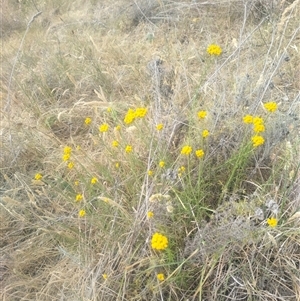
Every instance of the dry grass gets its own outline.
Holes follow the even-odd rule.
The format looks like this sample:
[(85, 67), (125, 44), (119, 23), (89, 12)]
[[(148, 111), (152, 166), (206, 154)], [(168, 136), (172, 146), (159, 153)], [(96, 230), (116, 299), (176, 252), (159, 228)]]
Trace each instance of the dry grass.
[[(206, 300), (298, 300), (300, 296), (300, 225), (299, 122), (300, 108), (299, 1), (153, 1), (119, 1), (112, 3), (93, 1), (89, 4), (78, 1), (40, 1), (4, 1), (2, 10), (1, 37), (3, 46), (1, 50), (1, 197), (0, 272), (1, 296), (3, 300)], [(248, 142), (251, 136), (250, 128), (241, 121), (245, 114), (261, 115), (266, 121), (265, 144), (254, 150)], [(169, 238), (169, 246), (165, 251), (155, 252), (149, 243), (154, 232), (161, 232)], [(123, 121), (128, 108), (147, 107), (147, 115), (127, 126)], [(179, 154), (184, 145), (205, 150), (203, 159)], [(205, 50), (211, 42), (220, 45), (224, 52), (218, 57), (209, 56)], [(72, 147), (71, 168), (61, 159), (66, 145)], [(278, 111), (268, 114), (261, 104), (274, 100), (278, 105)], [(274, 228), (267, 226), (267, 219), (272, 216), (277, 217), (278, 225)], [(99, 133), (98, 126), (104, 123), (111, 125), (107, 133)], [(198, 110), (206, 110), (209, 115), (203, 120), (197, 120)], [(202, 129), (209, 129), (211, 135), (203, 140)], [(125, 145), (133, 145), (133, 153), (124, 152)], [(87, 213), (82, 219), (77, 215), (81, 208)], [(161, 283), (156, 277), (159, 272), (166, 276)], [(155, 128), (160, 122), (165, 125), (160, 133)], [(110, 146), (115, 139), (119, 142), (119, 149)], [(84, 195), (81, 202), (74, 201), (78, 194)], [(86, 116), (92, 119), (90, 126), (84, 123)], [(42, 180), (33, 179), (37, 173), (43, 174)], [(155, 213), (152, 219), (146, 218), (149, 211)], [(165, 162), (165, 168), (158, 167), (161, 160)], [(97, 183), (91, 184), (92, 177), (99, 179)], [(185, 167), (180, 176), (177, 169)], [(122, 125), (121, 132), (113, 128)]]

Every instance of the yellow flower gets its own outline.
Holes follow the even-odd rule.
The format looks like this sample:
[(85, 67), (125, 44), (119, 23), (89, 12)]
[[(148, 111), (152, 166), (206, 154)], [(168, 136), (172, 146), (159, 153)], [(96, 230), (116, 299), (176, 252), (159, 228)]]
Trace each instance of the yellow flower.
[(41, 180), (43, 176), (39, 173), (37, 173), (36, 175), (35, 173), (34, 179), (37, 180)]
[(68, 146), (65, 146), (63, 150), (63, 153), (66, 154), (71, 154), (72, 150), (72, 148)]
[(69, 154), (71, 153), (67, 153), (63, 155), (62, 160), (64, 161), (68, 161), (69, 160), (71, 155)]
[(200, 158), (204, 156), (204, 151), (201, 149), (199, 149), (195, 151), (195, 153), (196, 157)]
[(204, 110), (200, 111), (197, 113), (199, 119), (204, 119), (207, 115), (207, 111), (202, 111)]
[(128, 109), (127, 113), (126, 114), (124, 119), (124, 123), (129, 124), (133, 122), (135, 118), (135, 113), (133, 109)]
[(115, 166), (117, 169), (120, 167), (120, 163), (118, 162), (117, 163), (116, 161)]
[(220, 46), (215, 44), (210, 44), (207, 48), (206, 50), (208, 54), (216, 56), (219, 56), (222, 52), (222, 50)]
[(264, 144), (264, 139), (263, 137), (258, 135), (253, 135), (251, 139), (252, 139), (253, 147), (257, 147), (263, 144)]
[(125, 149), (126, 154), (127, 153), (131, 153), (133, 149), (131, 145), (127, 145)]
[(186, 168), (184, 166), (180, 166), (182, 167), (178, 168), (178, 172), (181, 173), (185, 172)]
[(186, 170), (184, 166), (180, 166), (182, 167), (178, 168), (178, 177), (181, 177), (182, 175), (185, 171)]
[(80, 216), (78, 217), (84, 217), (86, 215), (86, 211), (83, 209), (80, 210), (78, 215)]
[(265, 127), (264, 124), (259, 123), (255, 123), (253, 128), (254, 132), (259, 133), (259, 132), (263, 132), (265, 131)]
[(110, 113), (111, 111), (112, 113), (112, 108), (110, 107), (109, 107), (105, 110)]
[(67, 166), (68, 166), (69, 169), (72, 169), (74, 166), (74, 162), (69, 162)]
[(75, 202), (79, 202), (82, 201), (83, 197), (83, 195), (81, 194), (77, 194), (75, 200), (77, 201)]
[(277, 226), (278, 222), (278, 220), (276, 218), (272, 217), (267, 219), (267, 224), (271, 227), (273, 228)]
[(263, 124), (264, 122), (263, 118), (256, 116), (254, 117), (253, 118), (252, 124), (253, 123), (255, 125), (259, 124)]
[(116, 131), (120, 131), (121, 130), (121, 126), (119, 125), (118, 124), (115, 128)]
[(79, 185), (79, 181), (77, 180), (75, 180), (74, 183), (75, 186), (78, 186)]
[(249, 124), (253, 122), (253, 116), (251, 115), (245, 115), (243, 118), (243, 122), (247, 124)]
[(157, 273), (157, 279), (160, 281), (164, 281), (165, 279), (164, 274), (163, 273), (159, 273), (158, 275)]
[(109, 128), (109, 125), (106, 123), (104, 123), (99, 126), (99, 131), (102, 132), (107, 132)]
[(153, 175), (153, 171), (152, 170), (148, 170), (147, 174), (149, 175), (147, 176), (152, 176)]
[(81, 150), (81, 146), (79, 145), (77, 145), (76, 147), (76, 151), (77, 149), (78, 151)]
[(157, 124), (156, 127), (157, 130), (160, 131), (163, 129), (164, 125), (161, 123), (159, 124)]
[(93, 120), (89, 117), (87, 117), (84, 122), (85, 122), (86, 125), (89, 125), (92, 121)]
[(95, 177), (94, 176), (91, 180), (91, 184), (96, 184), (98, 181), (99, 180)]
[(155, 214), (151, 211), (148, 211), (147, 214), (147, 216), (149, 219), (153, 217), (154, 215)]
[(102, 274), (103, 279), (105, 280), (109, 277), (108, 276), (107, 274)]
[(210, 134), (208, 130), (203, 130), (202, 133), (202, 137), (205, 138), (208, 136), (210, 135), (208, 134)]
[(162, 169), (165, 165), (165, 162), (164, 161), (160, 161), (159, 164), (159, 165)]
[(135, 117), (138, 118), (143, 118), (146, 114), (148, 110), (147, 108), (144, 108), (140, 107), (142, 108), (137, 108), (134, 113)]
[(189, 155), (192, 151), (192, 147), (187, 145), (183, 147), (182, 146), (181, 154), (184, 155)]
[(118, 147), (119, 146), (119, 142), (115, 140), (113, 141), (112, 142), (112, 146), (114, 147)]
[(151, 247), (156, 250), (163, 250), (167, 248), (168, 246), (168, 238), (165, 236), (157, 232), (153, 234), (151, 241)]
[(276, 102), (267, 102), (269, 103), (265, 103), (264, 106), (265, 109), (270, 112), (274, 112), (276, 111), (278, 107)]

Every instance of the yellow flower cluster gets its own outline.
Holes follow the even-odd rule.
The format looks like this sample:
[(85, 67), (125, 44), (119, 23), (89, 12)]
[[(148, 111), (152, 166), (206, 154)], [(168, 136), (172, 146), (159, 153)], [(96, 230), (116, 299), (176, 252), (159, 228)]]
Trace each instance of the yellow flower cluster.
[(167, 248), (168, 246), (168, 238), (165, 236), (157, 232), (153, 234), (151, 241), (151, 247), (156, 250), (163, 250)]
[(165, 277), (163, 273), (159, 273), (158, 275), (157, 273), (157, 279), (160, 281), (164, 281), (165, 279)]
[(264, 138), (262, 136), (258, 135), (253, 135), (251, 139), (253, 144), (253, 147), (257, 147), (263, 144), (264, 144)]
[(222, 48), (218, 45), (214, 44), (210, 44), (207, 48), (206, 50), (209, 55), (215, 56), (219, 56), (222, 52)]
[(148, 211), (147, 213), (147, 217), (150, 219), (151, 218), (153, 218), (154, 214), (152, 211)]
[(83, 197), (83, 195), (81, 194), (77, 194), (75, 200), (77, 201), (75, 202), (79, 202), (82, 201)]
[(86, 117), (84, 122), (85, 122), (86, 125), (89, 125), (92, 121), (93, 120), (89, 117)]
[(65, 146), (63, 150), (63, 155), (62, 160), (64, 161), (68, 161), (70, 159), (72, 151), (72, 148), (68, 146)]
[(129, 108), (126, 114), (124, 119), (124, 123), (129, 124), (130, 124), (137, 118), (142, 118), (146, 115), (148, 110), (147, 108), (139, 107), (134, 110)]
[(192, 151), (192, 147), (188, 145), (184, 146), (183, 146), (181, 150), (181, 154), (184, 155), (189, 155)]
[[(253, 125), (253, 129), (255, 133), (257, 133), (264, 132), (265, 130), (264, 122), (263, 118), (259, 117), (255, 116), (257, 117), (253, 117), (253, 122), (252, 120)], [(262, 139), (259, 140), (262, 141)], [(263, 144), (262, 142), (261, 144)]]
[(253, 131), (257, 134), (253, 136), (251, 137), (252, 141), (253, 147), (257, 147), (263, 144), (264, 144), (264, 138), (260, 135), (256, 135), (259, 133), (264, 132), (265, 130), (264, 122), (263, 118), (259, 117), (260, 116), (245, 115), (243, 118), (243, 122), (247, 124), (253, 124)]
[(39, 173), (35, 174), (35, 175), (34, 179), (38, 181), (42, 179), (43, 176)]
[(109, 128), (109, 125), (106, 123), (104, 123), (99, 126), (99, 131), (102, 132), (107, 132)]
[(159, 164), (159, 165), (162, 169), (165, 165), (165, 162), (164, 161), (160, 161)]
[(276, 218), (272, 217), (267, 219), (267, 224), (271, 227), (273, 228), (277, 226), (278, 220)]
[(131, 145), (127, 145), (125, 148), (125, 152), (127, 153), (131, 153), (133, 149)]
[(95, 177), (94, 176), (91, 180), (91, 184), (96, 184), (98, 181), (99, 180)]
[(266, 103), (263, 105), (266, 110), (270, 112), (274, 112), (276, 111), (278, 107), (276, 102), (269, 102), (267, 103)]
[(201, 110), (203, 111), (198, 111), (198, 113), (197, 114), (199, 119), (204, 119), (207, 115), (207, 111)]
[(251, 115), (245, 115), (243, 118), (243, 122), (247, 124), (252, 124), (253, 120), (253, 116)]
[(157, 130), (160, 131), (163, 129), (164, 125), (161, 123), (159, 124), (157, 124), (156, 127)]
[(195, 154), (197, 158), (202, 158), (204, 155), (204, 151), (201, 149), (199, 149), (195, 151)]
[(206, 129), (202, 131), (202, 137), (205, 138), (208, 136), (210, 135), (208, 134), (210, 134), (208, 130), (207, 131)]
[(70, 169), (74, 168), (74, 162), (69, 162), (67, 166), (68, 166), (69, 170)]
[(178, 175), (177, 173), (178, 177), (182, 177), (182, 175), (185, 171), (187, 169), (183, 166), (182, 166), (178, 168)]
[(81, 217), (84, 217), (86, 215), (86, 211), (83, 209), (81, 209), (78, 214), (80, 218)]
[(112, 141), (112, 146), (114, 147), (118, 147), (119, 146), (119, 142), (117, 140), (113, 140), (115, 141)]

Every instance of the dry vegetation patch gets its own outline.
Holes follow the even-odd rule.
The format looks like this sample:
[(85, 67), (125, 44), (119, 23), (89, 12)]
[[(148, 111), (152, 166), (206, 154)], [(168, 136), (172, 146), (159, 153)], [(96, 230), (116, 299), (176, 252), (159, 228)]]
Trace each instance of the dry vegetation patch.
[(108, 2), (98, 1), (68, 1), (25, 1), (3, 2), (1, 30), (1, 144), (0, 203), (1, 209), (0, 274), (1, 296), (3, 300), (281, 300), (295, 301), (300, 298), (300, 227), (299, 124), (300, 108), (299, 1), (163, 1), (145, 0)]

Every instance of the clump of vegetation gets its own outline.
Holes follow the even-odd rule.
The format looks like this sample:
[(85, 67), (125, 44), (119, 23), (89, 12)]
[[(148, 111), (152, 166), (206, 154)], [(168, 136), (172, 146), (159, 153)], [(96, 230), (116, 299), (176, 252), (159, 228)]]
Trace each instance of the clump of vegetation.
[[(176, 1), (137, 1), (129, 4), (123, 0), (104, 4), (94, 1), (84, 6), (82, 0), (46, 3), (42, 1), (30, 2), (4, 3), (8, 16), (12, 11), (19, 20), (27, 20), (3, 34), (1, 92), (1, 240), (0, 268), (1, 296), (3, 300), (277, 300), (299, 300), (300, 237), (299, 226), (300, 191), (299, 154), (299, 55), (297, 48), (299, 1), (268, 2), (256, 1), (246, 4), (242, 1), (184, 3)], [(6, 17), (3, 27), (9, 28), (9, 21)]]

